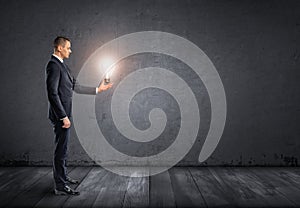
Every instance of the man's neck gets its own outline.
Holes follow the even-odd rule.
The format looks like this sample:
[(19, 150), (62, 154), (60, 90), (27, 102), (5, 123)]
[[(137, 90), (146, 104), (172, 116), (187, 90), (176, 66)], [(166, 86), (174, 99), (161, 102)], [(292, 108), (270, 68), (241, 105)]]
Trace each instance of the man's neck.
[(57, 58), (63, 63), (63, 58), (59, 55), (61, 54), (59, 54), (55, 52), (54, 51), (53, 56), (55, 56)]

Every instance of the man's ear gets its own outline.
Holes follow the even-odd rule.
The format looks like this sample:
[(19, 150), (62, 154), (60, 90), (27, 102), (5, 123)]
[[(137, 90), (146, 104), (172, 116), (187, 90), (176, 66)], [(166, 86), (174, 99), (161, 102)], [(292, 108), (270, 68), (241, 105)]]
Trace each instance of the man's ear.
[(62, 50), (62, 46), (60, 45), (58, 45), (57, 50), (59, 52), (63, 51)]

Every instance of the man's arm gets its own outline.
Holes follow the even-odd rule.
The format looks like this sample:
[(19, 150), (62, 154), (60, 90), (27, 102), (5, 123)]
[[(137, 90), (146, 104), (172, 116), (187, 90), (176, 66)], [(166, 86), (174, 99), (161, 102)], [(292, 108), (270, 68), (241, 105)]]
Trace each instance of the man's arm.
[(60, 69), (57, 65), (57, 64), (53, 62), (49, 62), (46, 69), (46, 84), (48, 99), (55, 112), (59, 119), (63, 119), (63, 118), (67, 117), (67, 115), (59, 97), (58, 92), (58, 88), (60, 77)]
[(105, 86), (103, 82), (99, 83), (101, 84), (97, 87), (98, 88), (92, 87), (83, 86), (77, 83), (75, 78), (73, 78), (73, 88), (76, 93), (81, 94), (87, 94), (94, 95), (102, 92), (103, 91), (104, 91), (112, 87), (112, 84), (110, 83), (106, 85)]
[(93, 95), (97, 94), (97, 90), (96, 87), (90, 87), (81, 85), (77, 83), (75, 79), (73, 79), (73, 89), (76, 93), (81, 94), (88, 94)]

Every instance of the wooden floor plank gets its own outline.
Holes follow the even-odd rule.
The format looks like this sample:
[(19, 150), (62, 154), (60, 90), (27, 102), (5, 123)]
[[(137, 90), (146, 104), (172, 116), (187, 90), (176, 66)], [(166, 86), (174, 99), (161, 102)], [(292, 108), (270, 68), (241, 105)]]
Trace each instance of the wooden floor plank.
[(172, 188), (171, 179), (168, 171), (165, 171), (165, 172), (152, 176), (149, 178), (150, 192), (150, 207), (158, 207), (156, 208), (163, 207), (176, 207), (174, 194)]
[(297, 177), (300, 177), (300, 167), (290, 167), (288, 168), (282, 167), (282, 170), (284, 170), (292, 172), (292, 173), (297, 175)]
[(186, 167), (174, 167), (170, 169), (169, 170), (170, 176), (176, 204), (177, 207), (206, 207), (206, 205), (204, 200), (201, 194), (190, 173)]
[(111, 208), (118, 207), (122, 207), (129, 180), (129, 177), (122, 176), (109, 172), (103, 179), (103, 184), (101, 185), (101, 189), (95, 201), (94, 202), (92, 207), (96, 208), (101, 207)]
[[(38, 200), (34, 207), (40, 208), (55, 207), (61, 207), (64, 203), (69, 197), (67, 196), (55, 196), (53, 191), (54, 185), (53, 177), (51, 175), (50, 184), (46, 194), (44, 194), (39, 201)], [(69, 176), (78, 180), (81, 182), (91, 170), (91, 167), (72, 167), (68, 168), (69, 172)], [(78, 185), (69, 185), (73, 188), (76, 189)], [(52, 169), (51, 167), (51, 171), (52, 173)]]
[[(279, 192), (277, 191), (275, 187), (268, 183), (268, 181), (264, 181), (264, 183), (250, 171), (249, 172), (248, 168), (238, 167), (240, 168), (230, 168), (230, 170), (238, 180), (242, 183), (246, 184), (248, 188), (252, 190), (260, 199), (263, 204), (266, 204), (266, 207), (284, 207), (286, 206), (291, 207), (295, 206), (295, 205)], [(256, 167), (251, 168), (255, 171)]]
[(91, 207), (93, 204), (98, 194), (101, 190), (104, 176), (109, 173), (104, 168), (98, 167), (93, 167), (92, 169), (78, 187), (77, 190), (80, 191), (80, 195), (78, 196), (69, 197), (63, 205), (63, 207), (83, 207), (81, 208), (87, 207)]
[(300, 168), (290, 168), (288, 169), (280, 167), (276, 167), (278, 168), (272, 168), (272, 170), (271, 171), (277, 175), (279, 177), (288, 182), (297, 188), (299, 188), (300, 190), (300, 174), (299, 176), (300, 171), (299, 170)]
[[(15, 174), (16, 174), (21, 171), (15, 171), (16, 169), (16, 167), (1, 167), (0, 170), (0, 188), (2, 183), (2, 182), (6, 182), (7, 180), (10, 176), (10, 175)], [(22, 169), (24, 169), (23, 167)]]
[[(29, 167), (31, 168), (26, 168), (26, 172), (19, 171), (23, 173), (18, 175), (14, 178), (13, 183), (12, 183), (7, 186), (0, 191), (0, 197), (1, 205), (4, 207), (10, 207), (9, 204), (13, 202), (14, 199), (18, 197), (18, 195), (26, 191), (30, 190), (33, 185), (39, 180), (47, 175), (50, 171), (50, 169), (46, 167)], [(21, 166), (20, 168), (16, 168), (16, 172), (18, 169), (22, 169)]]
[(266, 207), (300, 207), (300, 168), (264, 167), (250, 167), (246, 168), (220, 167), (174, 167), (163, 173), (148, 177), (124, 177), (110, 172), (100, 167), (77, 167), (70, 171), (69, 175), (74, 178), (80, 179), (82, 183), (78, 186), (71, 186), (81, 191), (81, 196), (55, 196), (53, 193), (53, 180), (51, 167), (6, 167), (0, 169), (0, 207), (83, 207), (155, 207)]
[(148, 207), (149, 205), (149, 178), (148, 176), (142, 177), (133, 177), (136, 176), (142, 176), (140, 172), (137, 169), (137, 172), (132, 174), (133, 176), (129, 178), (129, 180), (123, 203), (123, 207), (129, 208), (138, 207), (136, 208), (143, 207)]
[(210, 172), (214, 175), (221, 185), (228, 193), (231, 197), (233, 201), (233, 206), (244, 207), (267, 207), (266, 203), (261, 196), (255, 192), (243, 181), (238, 178), (236, 174), (231, 171), (231, 168), (227, 167), (216, 167), (212, 168), (209, 168)]
[(11, 186), (9, 185), (15, 183), (16, 180), (18, 180), (18, 178), (23, 178), (21, 177), (25, 174), (26, 176), (26, 173), (31, 171), (31, 167), (13, 167), (7, 168), (6, 166), (6, 171), (7, 171), (5, 175), (3, 175), (0, 179), (0, 191), (3, 190), (5, 190), (5, 188)]
[(293, 184), (277, 175), (276, 173), (281, 168), (261, 168), (253, 169), (249, 168), (250, 171), (254, 173), (264, 181), (266, 181), (271, 184), (274, 188), (286, 198), (290, 201), (295, 204), (296, 208), (300, 206), (300, 192), (298, 187), (297, 189), (297, 185)]
[(52, 171), (50, 170), (48, 174), (39, 178), (38, 181), (27, 190), (21, 193), (9, 203), (9, 207), (33, 207), (49, 190), (53, 183), (52, 180)]
[(189, 170), (191, 174), (194, 179), (196, 184), (202, 195), (208, 207), (232, 207), (233, 202), (232, 197), (228, 195), (227, 191), (216, 179), (206, 167), (190, 167)]

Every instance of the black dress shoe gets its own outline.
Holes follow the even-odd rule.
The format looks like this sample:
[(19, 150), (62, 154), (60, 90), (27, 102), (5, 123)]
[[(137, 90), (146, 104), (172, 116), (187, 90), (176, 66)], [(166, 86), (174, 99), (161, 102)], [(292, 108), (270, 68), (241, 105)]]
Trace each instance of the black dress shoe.
[(79, 181), (71, 178), (69, 177), (67, 177), (66, 180), (68, 183), (73, 184), (79, 184)]
[(54, 190), (55, 195), (80, 195), (80, 192), (78, 191), (76, 191), (72, 189), (68, 186), (64, 186), (64, 188), (62, 189), (54, 189)]

